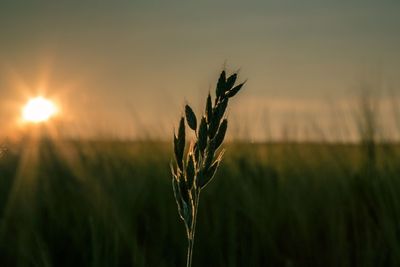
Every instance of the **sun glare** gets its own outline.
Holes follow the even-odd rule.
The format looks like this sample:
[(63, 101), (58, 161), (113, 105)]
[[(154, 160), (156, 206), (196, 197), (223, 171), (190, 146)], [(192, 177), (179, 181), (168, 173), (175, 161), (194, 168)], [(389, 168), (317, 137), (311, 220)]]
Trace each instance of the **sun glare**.
[(51, 101), (45, 98), (41, 97), (37, 97), (29, 100), (27, 104), (24, 107), (22, 111), (22, 117), (25, 121), (35, 123), (39, 123), (47, 121), (57, 113), (57, 108), (55, 104)]

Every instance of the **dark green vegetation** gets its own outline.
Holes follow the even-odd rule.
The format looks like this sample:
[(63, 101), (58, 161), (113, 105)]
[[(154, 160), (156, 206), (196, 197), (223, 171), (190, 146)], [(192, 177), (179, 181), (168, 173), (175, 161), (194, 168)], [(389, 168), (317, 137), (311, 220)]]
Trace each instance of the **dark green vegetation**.
[[(373, 157), (367, 157), (363, 147), (352, 145), (296, 144), (231, 144), (226, 146), (227, 152), (216, 178), (204, 193), (199, 210), (193, 266), (400, 266), (400, 149), (394, 145), (382, 145), (374, 148)], [(9, 151), (0, 160), (0, 266), (124, 266), (177, 267), (185, 265), (186, 238), (184, 229), (179, 221), (171, 185), (169, 166), (172, 148), (169, 143), (144, 142), (140, 143), (106, 142), (54, 142), (44, 140), (37, 142), (29, 141), (9, 146)]]

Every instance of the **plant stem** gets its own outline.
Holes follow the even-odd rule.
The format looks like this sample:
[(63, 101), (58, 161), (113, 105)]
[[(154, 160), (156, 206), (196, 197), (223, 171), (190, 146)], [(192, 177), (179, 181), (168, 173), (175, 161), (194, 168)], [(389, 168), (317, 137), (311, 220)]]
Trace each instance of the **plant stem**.
[(193, 249), (194, 239), (192, 238), (188, 238), (188, 246), (187, 261), (187, 265), (185, 266), (190, 267), (191, 267), (192, 263), (192, 259)]
[(192, 226), (192, 228), (188, 237), (188, 244), (187, 263), (186, 267), (191, 267), (192, 265), (193, 249), (194, 245), (195, 229), (196, 229), (197, 213), (199, 204), (200, 192), (200, 190), (196, 195), (195, 203), (194, 208), (194, 216)]

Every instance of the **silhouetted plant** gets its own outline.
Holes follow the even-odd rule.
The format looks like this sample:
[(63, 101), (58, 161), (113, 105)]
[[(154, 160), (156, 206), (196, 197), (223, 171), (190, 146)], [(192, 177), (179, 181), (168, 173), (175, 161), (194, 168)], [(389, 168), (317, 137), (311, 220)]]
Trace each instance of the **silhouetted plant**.
[[(185, 116), (181, 117), (177, 136), (174, 132), (174, 150), (176, 166), (171, 165), (173, 189), (178, 208), (179, 214), (185, 225), (188, 241), (187, 267), (191, 267), (197, 214), (199, 202), (200, 192), (213, 178), (218, 168), (223, 156), (224, 151), (217, 152), (224, 140), (227, 129), (228, 123), (227, 119), (224, 115), (230, 98), (234, 97), (242, 88), (244, 83), (239, 84), (235, 86), (237, 78), (236, 72), (227, 78), (225, 71), (222, 71), (217, 83), (214, 105), (210, 93), (207, 98), (205, 111), (200, 120), (199, 125), (195, 114), (189, 105), (185, 105)], [(192, 141), (185, 157), (186, 132), (185, 131), (185, 117), (189, 128), (195, 132), (196, 139)]]

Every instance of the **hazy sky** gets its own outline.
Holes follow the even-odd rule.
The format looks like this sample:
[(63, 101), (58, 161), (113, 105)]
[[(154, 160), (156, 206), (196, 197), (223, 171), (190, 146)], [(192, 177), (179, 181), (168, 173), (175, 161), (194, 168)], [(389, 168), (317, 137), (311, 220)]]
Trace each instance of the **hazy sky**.
[(69, 122), (84, 128), (80, 123), (95, 124), (100, 128), (111, 128), (117, 131), (133, 131), (141, 124), (152, 127), (156, 131), (169, 130), (185, 100), (199, 107), (208, 90), (213, 89), (218, 73), (226, 63), (228, 70), (240, 70), (241, 77), (249, 80), (247, 87), (231, 110), (252, 113), (257, 109), (263, 110), (272, 106), (284, 113), (284, 107), (307, 107), (318, 99), (336, 99), (348, 97), (359, 82), (374, 76), (390, 88), (400, 89), (400, 2), (396, 0), (368, 1), (264, 0), (230, 1), (226, 0), (178, 1), (99, 1), (90, 0), (70, 1), (39, 1), (1, 0), (0, 6), (0, 120), (8, 125), (17, 116), (21, 105), (30, 96), (44, 90), (48, 96), (58, 99)]

